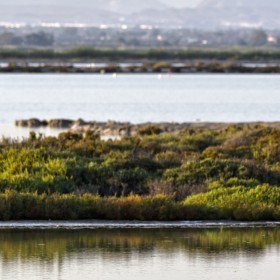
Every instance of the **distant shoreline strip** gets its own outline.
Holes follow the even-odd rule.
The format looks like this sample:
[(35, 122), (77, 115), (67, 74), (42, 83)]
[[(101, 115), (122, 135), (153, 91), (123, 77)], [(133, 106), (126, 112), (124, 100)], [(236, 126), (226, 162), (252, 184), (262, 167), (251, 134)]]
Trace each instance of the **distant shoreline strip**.
[(149, 222), (141, 221), (117, 221), (90, 220), (88, 221), (18, 221), (0, 222), (0, 230), (19, 229), (29, 230), (33, 230), (64, 229), (71, 230), (94, 229), (194, 229), (237, 228), (273, 228), (280, 227), (280, 222), (250, 222), (216, 221), (192, 221), (170, 222), (159, 222), (155, 221)]

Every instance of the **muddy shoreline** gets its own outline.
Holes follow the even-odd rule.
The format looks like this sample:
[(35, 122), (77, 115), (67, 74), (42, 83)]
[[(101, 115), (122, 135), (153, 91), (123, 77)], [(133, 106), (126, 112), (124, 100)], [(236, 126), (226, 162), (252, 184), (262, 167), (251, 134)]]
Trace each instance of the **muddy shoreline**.
[(0, 73), (68, 73), (76, 74), (80, 73), (97, 74), (144, 74), (151, 74), (155, 73), (160, 74), (188, 74), (205, 73), (236, 74), (280, 74), (280, 66), (278, 63), (274, 64), (260, 64), (232, 62), (225, 62), (209, 61), (211, 62), (197, 61), (199, 62), (177, 63), (164, 62), (134, 63), (125, 63), (121, 64), (112, 62), (108, 64), (100, 65), (93, 63), (81, 64), (81, 65), (73, 63), (47, 63), (37, 62), (33, 63), (25, 62), (4, 62), (0, 68)]

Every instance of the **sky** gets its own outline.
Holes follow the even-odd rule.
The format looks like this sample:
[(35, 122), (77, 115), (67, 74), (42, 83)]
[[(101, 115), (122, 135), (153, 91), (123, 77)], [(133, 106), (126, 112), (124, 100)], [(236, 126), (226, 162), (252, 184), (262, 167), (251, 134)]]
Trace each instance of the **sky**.
[[(48, 3), (48, 2), (52, 4), (55, 3), (60, 4), (64, 3), (67, 4), (70, 2), (79, 3), (79, 0), (74, 0), (70, 1), (66, 0), (48, 0), (50, 1), (42, 0), (11, 0), (7, 1), (11, 3), (8, 4), (12, 4), (16, 7), (17, 4), (34, 5), (34, 4), (39, 5), (40, 5), (40, 1), (42, 3)], [(203, 0), (157, 0), (169, 6), (174, 7), (180, 8), (185, 7), (193, 7), (197, 5), (198, 3), (202, 1)], [(4, 6), (6, 3), (6, 1), (0, 0), (0, 7), (2, 3)], [(89, 1), (88, 2), (94, 1), (95, 0), (83, 0), (83, 2)], [(103, 0), (105, 1), (107, 0)]]
[(159, 0), (162, 2), (167, 5), (176, 7), (180, 8), (181, 7), (194, 7), (202, 1), (203, 0)]

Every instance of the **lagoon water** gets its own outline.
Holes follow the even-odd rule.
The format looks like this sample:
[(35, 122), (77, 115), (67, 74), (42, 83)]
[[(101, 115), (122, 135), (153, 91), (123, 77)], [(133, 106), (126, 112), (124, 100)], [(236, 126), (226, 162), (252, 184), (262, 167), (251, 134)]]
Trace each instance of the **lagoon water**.
[(35, 280), (39, 279), (70, 280), (82, 279), (86, 280), (93, 279), (116, 280), (138, 280), (142, 279), (153, 280), (187, 279), (198, 280), (212, 280), (216, 279), (247, 280), (251, 279), (258, 280), (269, 279), (274, 280), (279, 279), (280, 269), (279, 265), (280, 257), (280, 228), (222, 228), (188, 229), (121, 229), (67, 230), (63, 229), (43, 230), (0, 230), (0, 280), (20, 280), (24, 279)]
[[(12, 134), (11, 127), (15, 120), (34, 117), (42, 119), (63, 118), (104, 121), (108, 120), (127, 121), (134, 123), (171, 121), (178, 122), (194, 122), (198, 121), (209, 122), (280, 121), (280, 77), (276, 75), (211, 75), (207, 74), (185, 75), (165, 75), (141, 74), (111, 76), (113, 75), (67, 74), (1, 74), (0, 79), (0, 134), (8, 136)], [(24, 135), (24, 130), (18, 133)]]

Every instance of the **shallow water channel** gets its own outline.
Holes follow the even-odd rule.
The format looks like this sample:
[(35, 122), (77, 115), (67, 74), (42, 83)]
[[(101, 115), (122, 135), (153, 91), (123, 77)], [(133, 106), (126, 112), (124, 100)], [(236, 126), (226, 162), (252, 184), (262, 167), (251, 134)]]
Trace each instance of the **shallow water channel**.
[(269, 278), (273, 280), (279, 279), (280, 267), (280, 227), (242, 227), (236, 228), (219, 226), (212, 228), (111, 228), (96, 228), (78, 229), (62, 228), (36, 229), (20, 228), (14, 229), (8, 228), (0, 230), (0, 280), (35, 279), (121, 279), (125, 280), (132, 279), (169, 279), (234, 279), (243, 280), (248, 279), (261, 280)]

